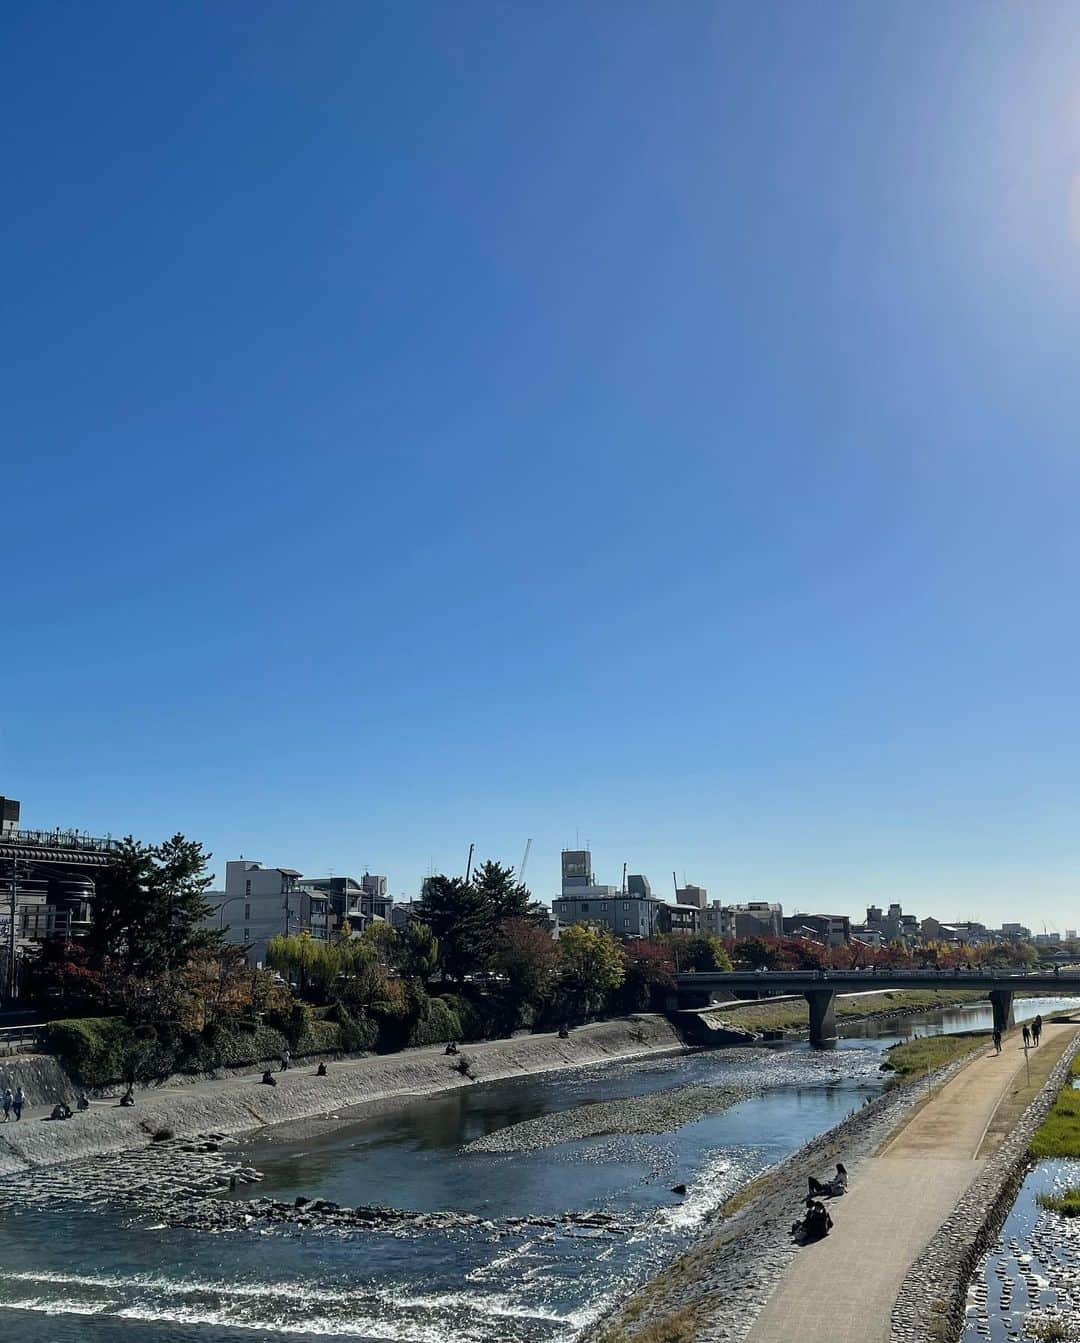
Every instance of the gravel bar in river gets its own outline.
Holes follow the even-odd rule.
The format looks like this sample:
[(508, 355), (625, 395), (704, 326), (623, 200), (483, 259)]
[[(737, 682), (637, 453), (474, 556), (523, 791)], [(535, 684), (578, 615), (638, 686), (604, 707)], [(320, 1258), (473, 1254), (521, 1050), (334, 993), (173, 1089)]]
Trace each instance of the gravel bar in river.
[(487, 1134), (466, 1145), (463, 1150), (470, 1153), (521, 1153), (534, 1151), (566, 1142), (616, 1134), (621, 1135), (669, 1132), (710, 1114), (716, 1113), (747, 1098), (752, 1092), (744, 1088), (693, 1085), (655, 1093), (586, 1104), (566, 1111), (542, 1115)]

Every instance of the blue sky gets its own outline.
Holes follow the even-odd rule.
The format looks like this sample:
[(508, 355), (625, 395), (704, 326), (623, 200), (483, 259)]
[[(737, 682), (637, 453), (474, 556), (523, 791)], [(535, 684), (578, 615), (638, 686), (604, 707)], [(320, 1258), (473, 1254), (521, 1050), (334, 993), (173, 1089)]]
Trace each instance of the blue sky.
[(673, 869), (718, 895), (853, 912), (895, 898), (919, 913), (1079, 925), (1080, 555), (1080, 18), (1070, 5), (657, 4), (293, 3), (78, 6), (43, 2), (3, 8), (2, 507), (6, 582), (0, 665), (0, 791), (22, 798), (24, 821), (159, 838), (179, 828), (215, 851), (315, 871), (386, 870), (394, 892), (413, 893), (427, 869), (462, 870), (468, 845), (516, 863), (531, 835), (530, 885), (550, 899), (562, 845), (589, 840), (600, 879), (617, 881), (624, 859), (666, 890)]

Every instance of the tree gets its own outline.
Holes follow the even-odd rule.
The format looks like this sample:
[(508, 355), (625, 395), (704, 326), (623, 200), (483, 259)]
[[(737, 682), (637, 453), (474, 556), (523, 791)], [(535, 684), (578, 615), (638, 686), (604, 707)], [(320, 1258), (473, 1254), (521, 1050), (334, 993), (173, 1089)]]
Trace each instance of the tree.
[(732, 967), (731, 960), (721, 939), (715, 935), (701, 933), (688, 936), (674, 936), (669, 940), (680, 971), (687, 972), (731, 971)]
[(559, 940), (559, 984), (566, 1001), (575, 1013), (588, 1016), (600, 1011), (606, 1004), (611, 993), (623, 983), (625, 973), (623, 952), (609, 931), (586, 924), (575, 924), (563, 930)]
[(628, 1011), (639, 1011), (654, 1006), (663, 1007), (662, 999), (675, 988), (675, 961), (671, 941), (666, 939), (637, 939), (626, 945), (624, 952), (626, 966), (622, 997)]
[(201, 926), (211, 911), (204, 894), (212, 880), (207, 871), (210, 856), (199, 843), (178, 834), (158, 846), (147, 846), (127, 836), (114, 855), (114, 860), (98, 882), (93, 921), (87, 944), (93, 962), (100, 966), (109, 965), (115, 973), (149, 979), (161, 974), (177, 974), (195, 952), (220, 946), (221, 933)]
[(402, 974), (426, 982), (436, 971), (439, 961), (439, 944), (429, 924), (412, 919), (397, 935), (395, 951), (397, 963)]
[(505, 867), (497, 861), (489, 859), (477, 868), (473, 875), (472, 882), (487, 902), (493, 922), (497, 924), (506, 919), (515, 918), (527, 918), (535, 921), (546, 920), (549, 912), (540, 904), (532, 901), (529, 889), (522, 883), (515, 880), (515, 873), (513, 867)]
[(440, 965), (446, 976), (460, 984), (469, 975), (487, 968), (494, 945), (495, 927), (491, 901), (487, 893), (472, 882), (466, 883), (462, 878), (439, 875), (430, 878), (424, 883), (419, 918), (429, 926), (438, 944)]
[(550, 996), (556, 967), (559, 957), (557, 944), (548, 931), (529, 918), (517, 917), (505, 919), (500, 923), (496, 940), (493, 967), (505, 982), (504, 996), (511, 1010), (510, 1015), (515, 1022), (524, 1003), (538, 1006)]

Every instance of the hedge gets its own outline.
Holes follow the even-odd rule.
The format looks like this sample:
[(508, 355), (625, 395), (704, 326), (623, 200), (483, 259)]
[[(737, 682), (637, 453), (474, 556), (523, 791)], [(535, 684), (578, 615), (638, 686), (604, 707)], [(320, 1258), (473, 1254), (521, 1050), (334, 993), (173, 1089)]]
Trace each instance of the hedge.
[(202, 1032), (185, 1031), (173, 1022), (155, 1026), (132, 1026), (120, 1017), (56, 1020), (44, 1028), (44, 1049), (60, 1057), (77, 1081), (94, 1088), (124, 1082), (133, 1076), (140, 1080), (158, 1079), (172, 1074), (210, 1072), (223, 1067), (243, 1067), (279, 1058), (287, 1046), (297, 1057), (366, 1047), (345, 1042), (343, 1029), (336, 1021), (305, 1019), (302, 1033), (291, 1047), (285, 1033), (268, 1025), (239, 1021), (215, 1024)]
[(463, 1039), (462, 1025), (458, 1014), (441, 998), (429, 999), (422, 1008), (419, 1016), (409, 1032), (408, 1041), (409, 1046), (421, 1046)]

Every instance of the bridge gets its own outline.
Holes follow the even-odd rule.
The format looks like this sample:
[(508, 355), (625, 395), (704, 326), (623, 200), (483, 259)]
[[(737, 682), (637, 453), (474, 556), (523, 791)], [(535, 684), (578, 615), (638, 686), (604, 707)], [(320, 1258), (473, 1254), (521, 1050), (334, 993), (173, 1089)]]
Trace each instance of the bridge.
[(809, 1006), (810, 1042), (821, 1047), (836, 1041), (835, 994), (894, 989), (944, 989), (985, 990), (993, 1010), (994, 1028), (1004, 1031), (1010, 1022), (1014, 994), (1019, 991), (1065, 996), (1080, 993), (1080, 970), (1065, 971), (997, 972), (990, 969), (951, 971), (936, 970), (754, 971), (682, 973), (675, 977), (679, 1007), (685, 1009), (702, 1008), (740, 996), (761, 998), (778, 995), (803, 995)]

